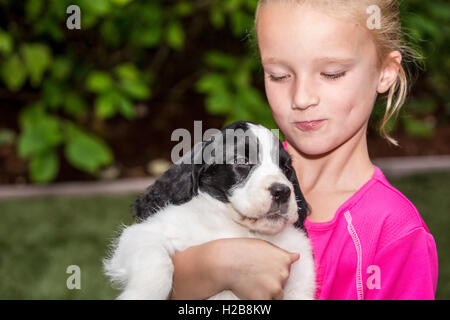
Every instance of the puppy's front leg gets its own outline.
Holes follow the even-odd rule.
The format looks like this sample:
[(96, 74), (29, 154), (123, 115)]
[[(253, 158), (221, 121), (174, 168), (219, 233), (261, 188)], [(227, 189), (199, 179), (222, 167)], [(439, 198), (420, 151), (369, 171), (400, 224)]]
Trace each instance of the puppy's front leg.
[(312, 257), (304, 256), (302, 260), (295, 262), (291, 265), (291, 270), (290, 275), (288, 281), (285, 286), (284, 291), (284, 300), (313, 300), (316, 288), (314, 268)]
[(104, 266), (106, 274), (115, 282), (119, 283), (124, 291), (119, 295), (118, 299), (148, 299), (155, 300), (168, 299), (172, 286), (172, 280), (174, 267), (169, 253), (167, 248), (168, 244), (164, 237), (153, 227), (143, 224), (135, 224), (125, 229), (119, 239), (111, 257), (105, 260)]
[(142, 299), (151, 300), (164, 300), (168, 299), (171, 291), (174, 267), (170, 256), (164, 248), (147, 247), (134, 257), (135, 261), (132, 267), (127, 284), (123, 292), (119, 295), (118, 299), (125, 300), (138, 300)]

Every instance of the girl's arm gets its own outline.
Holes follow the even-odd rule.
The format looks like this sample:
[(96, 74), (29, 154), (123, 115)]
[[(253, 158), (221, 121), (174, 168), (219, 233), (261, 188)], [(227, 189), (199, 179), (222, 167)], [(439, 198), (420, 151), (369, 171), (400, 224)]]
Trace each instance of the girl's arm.
[(174, 265), (173, 284), (170, 299), (177, 300), (189, 300), (194, 299), (196, 300), (205, 299), (221, 291), (225, 290), (225, 284), (224, 277), (220, 277), (221, 271), (218, 269), (222, 266), (214, 257), (213, 252), (216, 250), (217, 244), (214, 240), (201, 245), (189, 247), (183, 251), (176, 252), (172, 259)]
[(231, 239), (222, 239), (211, 241), (201, 245), (188, 248), (175, 254), (172, 258), (174, 265), (174, 271), (172, 293), (170, 299), (205, 299), (223, 290), (230, 289), (241, 299), (283, 299), (283, 288), (289, 276), (291, 264), (299, 259), (299, 254), (288, 252), (264, 240), (245, 238), (233, 238)]

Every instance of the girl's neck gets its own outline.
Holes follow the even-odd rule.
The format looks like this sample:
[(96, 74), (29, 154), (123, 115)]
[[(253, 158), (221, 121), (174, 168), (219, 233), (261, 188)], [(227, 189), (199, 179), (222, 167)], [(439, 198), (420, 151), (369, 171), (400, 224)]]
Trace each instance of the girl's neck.
[(292, 162), (298, 178), (303, 194), (322, 193), (349, 192), (359, 190), (372, 176), (374, 169), (373, 165), (369, 158), (366, 135), (367, 122), (354, 136), (336, 148), (322, 155), (309, 156), (300, 152), (287, 142), (287, 150), (292, 156)]

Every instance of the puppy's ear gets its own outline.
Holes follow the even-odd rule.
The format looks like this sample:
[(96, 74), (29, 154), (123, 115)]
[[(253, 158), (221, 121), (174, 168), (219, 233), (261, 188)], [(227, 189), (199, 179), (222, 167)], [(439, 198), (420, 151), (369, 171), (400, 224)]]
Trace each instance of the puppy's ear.
[(300, 229), (304, 229), (304, 222), (307, 216), (311, 213), (311, 209), (309, 205), (306, 201), (301, 191), (298, 180), (296, 175), (295, 170), (292, 166), (289, 160), (289, 165), (291, 168), (291, 174), (289, 178), (294, 188), (295, 196), (297, 204), (298, 210), (298, 217), (299, 217), (297, 221), (294, 225), (295, 227)]
[(198, 194), (198, 183), (204, 164), (194, 164), (193, 158), (192, 156), (190, 164), (180, 163), (172, 165), (163, 175), (156, 180), (154, 184), (149, 187), (144, 194), (143, 194), (133, 203), (132, 208), (134, 212), (134, 218), (141, 222), (161, 209), (170, 204), (180, 205), (188, 201)]

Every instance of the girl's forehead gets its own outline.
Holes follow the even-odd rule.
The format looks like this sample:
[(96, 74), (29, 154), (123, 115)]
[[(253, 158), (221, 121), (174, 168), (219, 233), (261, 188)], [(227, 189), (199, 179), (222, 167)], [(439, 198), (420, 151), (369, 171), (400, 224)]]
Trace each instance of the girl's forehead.
[(283, 57), (288, 60), (288, 56), (296, 57), (300, 54), (308, 55), (313, 53), (314, 59), (318, 59), (317, 54), (323, 55), (323, 59), (331, 57), (339, 57), (345, 60), (364, 51), (364, 48), (371, 45), (371, 39), (364, 27), (354, 21), (329, 15), (319, 9), (301, 5), (291, 6), (282, 5), (275, 3), (271, 3), (262, 7), (259, 13), (257, 28), (258, 42), (263, 63), (269, 63), (269, 60)]

